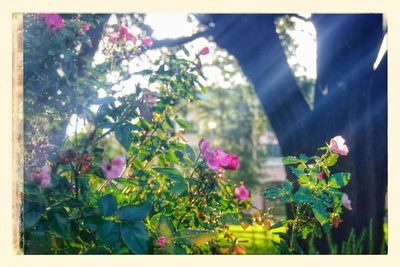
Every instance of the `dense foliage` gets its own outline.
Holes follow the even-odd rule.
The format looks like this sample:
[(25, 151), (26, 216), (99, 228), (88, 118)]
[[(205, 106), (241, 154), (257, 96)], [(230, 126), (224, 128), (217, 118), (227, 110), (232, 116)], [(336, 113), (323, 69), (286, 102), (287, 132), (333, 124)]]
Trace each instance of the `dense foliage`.
[[(228, 231), (227, 224), (240, 222), (242, 209), (249, 207), (249, 192), (243, 184), (233, 185), (226, 180), (223, 169), (234, 171), (239, 167), (239, 159), (219, 148), (202, 147), (201, 152), (183, 142), (182, 133), (189, 125), (185, 120), (179, 117), (179, 112), (198, 99), (205, 87), (198, 81), (197, 62), (177, 57), (173, 52), (160, 63), (155, 71), (148, 69), (141, 71), (158, 90), (152, 91), (137, 85), (134, 93), (116, 97), (110, 95), (99, 99), (91, 96), (100, 88), (109, 88), (105, 75), (117, 70), (123, 75), (130, 75), (113, 63), (135, 57), (153, 44), (150, 35), (135, 36), (123, 25), (108, 26), (103, 33), (103, 47), (108, 54), (103, 63), (95, 65), (92, 60), (82, 56), (80, 47), (91, 42), (85, 32), (96, 26), (97, 16), (91, 16), (87, 22), (81, 15), (66, 20), (56, 14), (42, 14), (25, 16), (24, 47), (24, 68), (26, 75), (24, 81), (25, 103), (25, 143), (33, 152), (26, 156), (23, 219), (23, 249), (26, 254), (179, 254), (244, 253), (243, 249)], [(64, 120), (72, 113), (85, 117), (90, 126), (86, 132), (77, 132), (56, 145), (40, 138), (43, 133), (50, 134), (51, 122), (45, 121), (40, 124), (36, 117), (43, 118), (42, 113), (56, 110)], [(93, 103), (99, 106), (96, 113), (87, 107)], [(200, 61), (205, 49), (197, 53), (196, 61)], [(38, 132), (33, 131), (35, 120), (39, 125)], [(186, 54), (194, 53), (182, 48)]]
[(280, 252), (286, 254), (304, 254), (302, 247), (298, 244), (298, 239), (305, 239), (312, 240), (316, 237), (322, 237), (323, 234), (328, 232), (332, 227), (337, 228), (342, 221), (341, 217), (343, 206), (349, 210), (352, 210), (351, 201), (346, 194), (341, 192), (339, 189), (344, 188), (349, 182), (351, 174), (346, 172), (331, 173), (330, 168), (335, 165), (340, 155), (346, 155), (350, 152), (344, 140), (340, 135), (330, 140), (330, 145), (328, 145), (319, 149), (326, 152), (320, 156), (315, 156), (309, 157), (303, 154), (298, 157), (291, 156), (282, 158), (285, 165), (289, 165), (290, 170), (295, 177), (294, 181), (286, 180), (282, 187), (269, 188), (264, 191), (264, 197), (271, 199), (279, 198), (282, 202), (290, 205), (292, 209), (293, 218), (291, 219), (280, 221), (273, 225), (272, 229), (277, 227), (286, 226), (289, 232), (280, 234), (282, 242), (275, 243)]

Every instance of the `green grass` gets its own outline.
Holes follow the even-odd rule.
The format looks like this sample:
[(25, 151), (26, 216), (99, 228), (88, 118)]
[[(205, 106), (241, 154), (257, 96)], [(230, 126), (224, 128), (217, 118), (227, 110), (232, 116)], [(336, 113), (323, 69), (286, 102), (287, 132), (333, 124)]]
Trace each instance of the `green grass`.
[(285, 232), (287, 228), (283, 227), (271, 230), (267, 230), (259, 225), (254, 225), (250, 226), (245, 230), (239, 225), (232, 225), (228, 227), (230, 231), (233, 232), (238, 239), (240, 245), (246, 248), (246, 254), (264, 254), (278, 254), (272, 242), (272, 241), (279, 242), (279, 236), (274, 233), (281, 232)]

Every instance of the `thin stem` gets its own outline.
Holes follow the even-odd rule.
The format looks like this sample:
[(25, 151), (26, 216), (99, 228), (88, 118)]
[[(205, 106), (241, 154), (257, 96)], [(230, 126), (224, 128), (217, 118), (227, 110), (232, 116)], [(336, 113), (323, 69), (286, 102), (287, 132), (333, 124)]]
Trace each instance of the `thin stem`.
[(293, 215), (294, 221), (294, 223), (292, 225), (291, 237), (290, 246), (291, 251), (293, 252), (295, 251), (295, 247), (296, 231), (296, 221), (297, 219), (295, 207), (293, 203), (291, 203), (291, 207)]
[(79, 198), (79, 192), (78, 177), (79, 173), (78, 172), (74, 167), (72, 163), (70, 163), (71, 168), (73, 172), (74, 180), (75, 187), (76, 191), (76, 195), (75, 193), (76, 198)]

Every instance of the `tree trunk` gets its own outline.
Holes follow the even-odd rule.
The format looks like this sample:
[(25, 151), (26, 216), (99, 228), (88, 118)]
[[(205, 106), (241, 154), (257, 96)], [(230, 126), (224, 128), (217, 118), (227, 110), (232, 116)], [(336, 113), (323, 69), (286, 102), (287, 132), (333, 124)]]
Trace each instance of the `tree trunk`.
[(346, 238), (350, 228), (355, 228), (359, 233), (363, 227), (368, 227), (369, 221), (373, 220), (374, 244), (373, 253), (379, 253), (383, 235), (383, 223), (387, 182), (387, 78), (386, 59), (382, 62), (378, 70), (374, 71), (373, 66), (383, 35), (381, 15), (316, 15), (312, 17), (317, 31), (318, 49), (318, 75), (316, 89), (316, 105), (315, 112), (319, 117), (323, 131), (323, 139), (328, 139), (337, 134), (342, 134), (347, 141), (351, 153), (342, 159), (338, 168), (351, 170), (352, 178), (346, 191), (352, 200), (353, 210), (344, 212), (344, 222), (334, 235), (338, 242)]

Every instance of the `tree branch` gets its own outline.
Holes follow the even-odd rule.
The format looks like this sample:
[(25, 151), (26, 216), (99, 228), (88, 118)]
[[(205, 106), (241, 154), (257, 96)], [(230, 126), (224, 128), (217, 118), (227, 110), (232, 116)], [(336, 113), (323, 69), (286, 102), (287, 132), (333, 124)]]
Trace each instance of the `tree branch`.
[(163, 47), (169, 47), (178, 46), (192, 41), (201, 37), (207, 37), (211, 36), (212, 32), (211, 27), (210, 29), (200, 32), (199, 32), (187, 37), (185, 37), (174, 39), (170, 39), (154, 40), (154, 42), (152, 46), (152, 49), (155, 49)]

